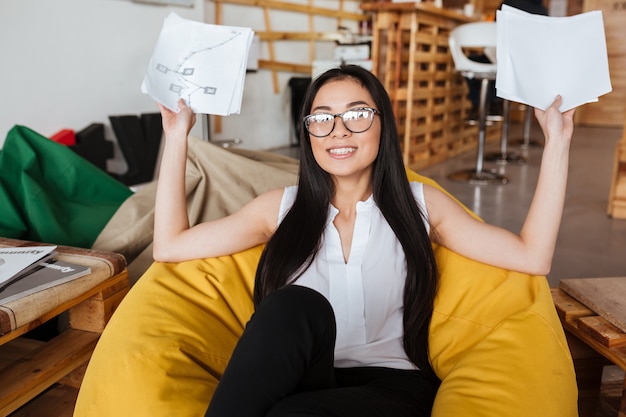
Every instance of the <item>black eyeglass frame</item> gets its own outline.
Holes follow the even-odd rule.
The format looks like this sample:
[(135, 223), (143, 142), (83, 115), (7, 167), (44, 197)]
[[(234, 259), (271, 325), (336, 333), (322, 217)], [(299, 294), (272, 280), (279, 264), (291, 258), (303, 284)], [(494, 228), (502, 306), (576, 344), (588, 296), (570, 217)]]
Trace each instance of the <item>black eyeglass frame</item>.
[[(370, 129), (373, 124), (375, 114), (380, 114), (379, 110), (369, 107), (359, 107), (357, 108), (349, 109), (342, 113), (333, 114), (331, 113), (315, 113), (307, 115), (303, 119), (303, 123), (308, 133), (312, 136), (320, 138), (328, 136), (331, 134), (335, 127), (335, 122), (337, 117), (340, 117), (345, 128), (349, 131), (353, 133), (361, 133), (366, 131)], [(360, 110), (367, 110), (372, 112), (372, 116), (370, 120), (370, 123), (367, 128), (357, 131), (350, 129), (346, 124), (343, 116), (347, 113)], [(313, 133), (309, 130), (308, 120), (319, 115), (328, 115), (333, 116), (333, 123), (332, 127), (328, 133), (324, 135), (317, 135)]]

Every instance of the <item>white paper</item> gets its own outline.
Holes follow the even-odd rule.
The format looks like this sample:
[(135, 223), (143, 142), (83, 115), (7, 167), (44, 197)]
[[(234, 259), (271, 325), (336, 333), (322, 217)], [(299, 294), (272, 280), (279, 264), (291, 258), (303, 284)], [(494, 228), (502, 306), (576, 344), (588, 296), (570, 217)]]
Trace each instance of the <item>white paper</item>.
[(173, 12), (165, 20), (141, 87), (142, 92), (148, 94), (155, 100), (171, 110), (178, 111), (178, 102), (181, 97), (195, 113), (223, 115), (240, 113), (248, 54), (254, 34), (253, 30), (246, 28), (207, 24), (182, 18)]
[(4, 283), (29, 266), (33, 265), (53, 252), (57, 247), (53, 245), (51, 246), (15, 247), (10, 247), (0, 248), (0, 284)]
[(589, 102), (597, 101), (598, 97), (612, 90), (609, 72), (605, 35), (601, 11), (593, 11), (567, 17), (552, 17), (532, 14), (504, 5), (497, 13), (497, 73), (496, 84), (497, 96), (544, 110), (551, 105), (557, 95), (561, 94), (563, 101), (560, 110), (565, 111)]

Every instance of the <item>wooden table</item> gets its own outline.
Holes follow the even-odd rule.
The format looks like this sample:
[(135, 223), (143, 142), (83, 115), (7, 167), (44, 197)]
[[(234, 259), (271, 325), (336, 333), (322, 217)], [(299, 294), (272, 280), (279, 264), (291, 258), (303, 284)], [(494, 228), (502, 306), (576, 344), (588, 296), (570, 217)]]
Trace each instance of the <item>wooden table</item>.
[[(599, 394), (603, 367), (608, 364), (618, 365), (622, 370), (626, 370), (626, 334), (569, 295), (561, 289), (553, 289), (552, 293), (556, 308), (567, 335), (576, 370), (580, 399), (584, 400), (594, 396), (596, 400)], [(626, 417), (626, 381), (625, 379), (618, 414), (619, 417)]]
[[(0, 306), (0, 405), (0, 416), (6, 416), (18, 409), (21, 415), (53, 415), (52, 411), (36, 412), (24, 412), (28, 402), (58, 382), (78, 388), (82, 379), (82, 374), (100, 335), (113, 312), (129, 289), (129, 281), (124, 257), (118, 254), (64, 246), (58, 246), (58, 259), (91, 266), (92, 273), (88, 275), (58, 286), (58, 290), (48, 294), (35, 293), (27, 300)], [(22, 337), (26, 333), (62, 313), (68, 313), (69, 327), (47, 342), (41, 342)], [(0, 238), (0, 246), (30, 246), (38, 243)]]

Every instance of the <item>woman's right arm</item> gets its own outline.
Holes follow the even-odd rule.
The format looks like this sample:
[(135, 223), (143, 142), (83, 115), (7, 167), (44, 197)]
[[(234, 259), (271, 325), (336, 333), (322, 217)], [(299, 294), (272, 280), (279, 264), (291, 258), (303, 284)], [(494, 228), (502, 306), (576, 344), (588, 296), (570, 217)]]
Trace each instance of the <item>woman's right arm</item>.
[(225, 218), (203, 223), (190, 227), (186, 201), (185, 178), (187, 155), (187, 139), (196, 117), (181, 99), (179, 103), (180, 111), (176, 113), (160, 105), (165, 139), (156, 192), (154, 234), (153, 256), (156, 261), (173, 262), (231, 254), (266, 242), (277, 226), (278, 212), (283, 190), (276, 190), (260, 195), (237, 212)]

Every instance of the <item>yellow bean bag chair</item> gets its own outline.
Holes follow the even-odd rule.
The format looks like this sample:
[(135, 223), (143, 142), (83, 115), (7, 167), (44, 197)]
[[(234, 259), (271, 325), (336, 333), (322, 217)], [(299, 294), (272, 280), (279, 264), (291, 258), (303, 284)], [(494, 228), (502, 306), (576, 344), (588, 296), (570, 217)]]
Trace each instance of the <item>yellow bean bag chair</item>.
[[(238, 339), (253, 310), (252, 291), (256, 266), (263, 247), (258, 247), (230, 256), (171, 264), (155, 262), (134, 286), (118, 308), (104, 332), (89, 363), (75, 408), (75, 417), (195, 417), (202, 416)], [(436, 397), (432, 415), (436, 417), (466, 416), (523, 417), (577, 417), (577, 389), (572, 359), (545, 277), (525, 275), (477, 263), (441, 247), (435, 247), (442, 277), (431, 323), (430, 350), (433, 367), (442, 382)], [(409, 171), (409, 178), (433, 184), (430, 180)]]

